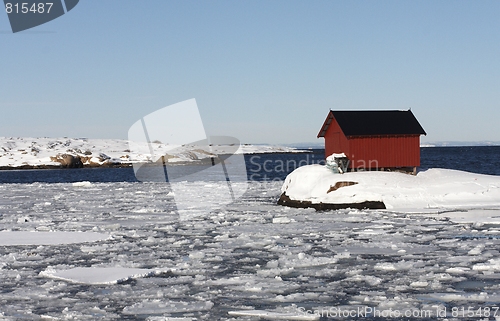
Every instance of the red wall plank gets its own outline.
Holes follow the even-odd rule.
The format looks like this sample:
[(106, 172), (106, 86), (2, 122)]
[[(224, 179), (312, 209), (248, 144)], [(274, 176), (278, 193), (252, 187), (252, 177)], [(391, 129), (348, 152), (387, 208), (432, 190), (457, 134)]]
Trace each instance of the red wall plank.
[(350, 161), (350, 168), (366, 168), (411, 167), (420, 166), (420, 139), (419, 135), (405, 136), (381, 136), (359, 137), (346, 138), (337, 123), (331, 124), (325, 136), (325, 155), (328, 156), (334, 153), (345, 153)]

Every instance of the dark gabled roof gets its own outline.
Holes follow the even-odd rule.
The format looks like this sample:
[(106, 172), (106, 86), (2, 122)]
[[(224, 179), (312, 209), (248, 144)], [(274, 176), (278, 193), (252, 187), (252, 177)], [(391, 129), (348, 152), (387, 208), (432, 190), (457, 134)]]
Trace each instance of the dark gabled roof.
[(317, 137), (324, 137), (329, 126), (334, 119), (337, 121), (345, 136), (360, 136), (383, 135), (426, 135), (426, 133), (413, 114), (411, 110), (405, 111), (386, 110), (372, 111), (333, 111), (331, 109)]

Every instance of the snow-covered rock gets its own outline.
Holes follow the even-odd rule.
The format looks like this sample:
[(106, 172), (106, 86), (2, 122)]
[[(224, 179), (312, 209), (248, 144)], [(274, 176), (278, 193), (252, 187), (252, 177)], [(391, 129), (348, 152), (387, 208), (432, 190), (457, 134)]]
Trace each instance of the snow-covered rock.
[(445, 169), (430, 169), (419, 173), (415, 176), (396, 172), (369, 171), (363, 172), (350, 172), (343, 174), (336, 174), (325, 166), (317, 165), (307, 165), (299, 168), (287, 176), (281, 189), (282, 197), (305, 204), (357, 204), (367, 202), (383, 203), (387, 209), (405, 209), (475, 207), (494, 206), (500, 206), (500, 177)]

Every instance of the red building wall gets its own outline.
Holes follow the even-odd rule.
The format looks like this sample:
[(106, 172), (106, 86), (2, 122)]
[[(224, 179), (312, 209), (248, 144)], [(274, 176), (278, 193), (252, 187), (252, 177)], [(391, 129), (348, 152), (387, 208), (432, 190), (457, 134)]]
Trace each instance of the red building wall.
[(364, 168), (369, 169), (395, 167), (413, 167), (420, 166), (420, 135), (390, 136), (346, 137), (334, 118), (329, 126), (325, 134), (325, 155), (328, 156), (334, 153), (345, 153), (350, 161), (349, 168)]
[(411, 136), (375, 136), (350, 138), (349, 143), (350, 147), (349, 150), (350, 168), (376, 168), (399, 167), (413, 167), (420, 166), (420, 139), (419, 135), (413, 135)]

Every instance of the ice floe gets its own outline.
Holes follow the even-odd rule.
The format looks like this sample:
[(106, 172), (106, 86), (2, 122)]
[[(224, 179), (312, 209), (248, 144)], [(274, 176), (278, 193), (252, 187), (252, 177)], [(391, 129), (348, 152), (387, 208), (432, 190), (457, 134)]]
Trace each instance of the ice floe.
[(47, 232), (25, 231), (0, 231), (0, 245), (5, 246), (35, 245), (54, 245), (67, 244), (91, 242), (99, 241), (108, 239), (111, 236), (108, 234), (92, 232), (73, 232), (59, 231)]
[(63, 280), (69, 282), (85, 284), (111, 284), (123, 282), (132, 279), (159, 275), (170, 271), (166, 269), (144, 269), (117, 267), (79, 267), (65, 270), (57, 270), (50, 268), (40, 272), (40, 276)]

